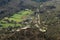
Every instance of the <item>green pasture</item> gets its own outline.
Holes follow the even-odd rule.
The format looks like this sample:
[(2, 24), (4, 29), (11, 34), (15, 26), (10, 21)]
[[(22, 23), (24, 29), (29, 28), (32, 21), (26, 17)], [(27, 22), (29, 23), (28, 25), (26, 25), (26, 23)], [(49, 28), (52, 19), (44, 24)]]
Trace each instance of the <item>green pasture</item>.
[[(17, 23), (19, 22), (21, 22), (26, 19), (29, 15), (33, 13), (33, 11), (31, 10), (23, 10), (21, 11), (16, 13), (12, 16), (8, 18), (9, 17), (6, 17), (1, 20), (0, 21), (0, 25), (2, 25), (2, 27), (6, 27), (10, 26), (14, 27), (15, 26), (21, 26), (23, 25)], [(3, 21), (7, 19), (8, 21), (12, 21), (12, 20), (16, 22), (16, 23), (8, 23), (7, 21)], [(4, 23), (1, 23), (2, 22)]]

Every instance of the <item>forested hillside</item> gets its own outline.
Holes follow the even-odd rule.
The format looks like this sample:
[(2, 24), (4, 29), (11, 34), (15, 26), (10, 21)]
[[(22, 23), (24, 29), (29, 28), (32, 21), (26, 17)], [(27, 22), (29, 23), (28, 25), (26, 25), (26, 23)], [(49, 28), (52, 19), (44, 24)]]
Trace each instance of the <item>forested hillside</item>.
[(0, 40), (60, 40), (60, 0), (0, 0)]

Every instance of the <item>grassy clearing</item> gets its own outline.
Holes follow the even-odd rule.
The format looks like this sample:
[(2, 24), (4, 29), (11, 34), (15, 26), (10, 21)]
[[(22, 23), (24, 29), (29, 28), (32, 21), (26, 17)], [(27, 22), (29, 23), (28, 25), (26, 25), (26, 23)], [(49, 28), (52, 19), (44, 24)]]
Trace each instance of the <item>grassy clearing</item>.
[[(17, 23), (20, 22), (21, 22), (26, 19), (29, 15), (33, 13), (33, 11), (29, 10), (23, 10), (19, 12), (14, 14), (14, 15), (10, 17), (11, 18), (6, 17), (0, 21), (0, 24), (4, 27), (13, 26), (11, 27), (17, 26), (21, 26), (23, 25)], [(7, 19), (8, 21), (12, 21), (12, 20), (16, 22), (16, 24), (14, 23), (10, 23), (12, 22), (8, 23), (7, 21), (3, 21)], [(1, 23), (2, 22), (4, 23)]]
[(22, 20), (27, 18), (31, 13), (34, 13), (30, 10), (26, 11), (23, 10), (23, 11), (17, 13), (10, 17), (9, 20), (13, 20), (17, 22), (21, 22)]

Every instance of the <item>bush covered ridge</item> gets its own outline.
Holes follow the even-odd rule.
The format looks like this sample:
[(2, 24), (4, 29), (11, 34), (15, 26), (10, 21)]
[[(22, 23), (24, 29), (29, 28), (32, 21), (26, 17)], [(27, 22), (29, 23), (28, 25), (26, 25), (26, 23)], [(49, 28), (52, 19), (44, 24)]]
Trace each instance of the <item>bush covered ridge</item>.
[(28, 29), (23, 29), (18, 32), (16, 32), (12, 35), (13, 34), (9, 34), (13, 36), (8, 37), (10, 36), (8, 36), (2, 39), (3, 40), (46, 40), (45, 35), (45, 34), (41, 32), (37, 29), (33, 28), (26, 28)]
[(9, 3), (3, 6), (0, 6), (0, 20), (1, 18), (0, 23), (0, 40), (60, 40), (60, 1), (58, 0), (54, 0), (43, 2), (40, 3), (35, 1), (29, 0), (10, 0), (12, 1), (8, 2)]
[(4, 36), (0, 36), (0, 40), (59, 40), (60, 39), (60, 35), (59, 37), (60, 34), (55, 34), (54, 36), (49, 36), (45, 34), (47, 33), (42, 32), (37, 28), (29, 28), (25, 29), (22, 29), (19, 31), (18, 32), (16, 31), (12, 33), (7, 32), (9, 33), (5, 32)]

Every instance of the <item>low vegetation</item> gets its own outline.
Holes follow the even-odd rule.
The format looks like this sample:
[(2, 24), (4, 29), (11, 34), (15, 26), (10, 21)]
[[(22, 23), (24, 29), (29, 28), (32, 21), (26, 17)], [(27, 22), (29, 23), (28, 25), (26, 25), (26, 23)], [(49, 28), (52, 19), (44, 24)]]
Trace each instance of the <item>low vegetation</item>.
[(23, 10), (17, 13), (16, 13), (10, 17), (4, 17), (0, 22), (0, 26), (5, 27), (7, 27), (12, 26), (12, 27), (16, 26), (20, 26), (22, 25), (18, 22), (23, 22), (21, 21), (26, 20), (27, 17), (33, 13), (33, 11), (31, 10), (25, 9), (27, 10)]

